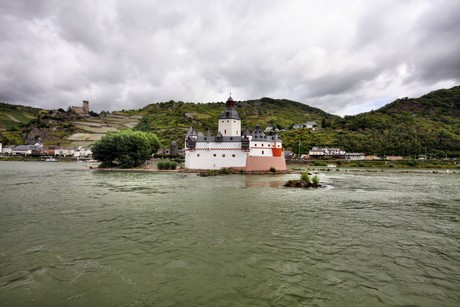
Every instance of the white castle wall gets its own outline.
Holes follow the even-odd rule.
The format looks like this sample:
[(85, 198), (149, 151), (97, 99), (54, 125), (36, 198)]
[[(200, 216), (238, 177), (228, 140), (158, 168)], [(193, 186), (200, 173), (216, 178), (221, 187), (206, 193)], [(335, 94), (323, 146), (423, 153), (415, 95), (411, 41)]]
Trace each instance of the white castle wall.
[(191, 151), (187, 150), (185, 154), (186, 155), (185, 162), (185, 167), (189, 169), (216, 169), (236, 167), (239, 168), (244, 168), (246, 165), (246, 158), (248, 153), (239, 149), (235, 148), (221, 149), (214, 149), (210, 150), (197, 148), (196, 150)]

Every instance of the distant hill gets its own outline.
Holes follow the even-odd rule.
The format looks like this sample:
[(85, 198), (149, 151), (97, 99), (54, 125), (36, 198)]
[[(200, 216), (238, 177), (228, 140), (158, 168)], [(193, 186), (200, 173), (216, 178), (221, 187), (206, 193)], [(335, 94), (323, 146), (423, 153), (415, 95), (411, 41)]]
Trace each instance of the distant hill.
[(37, 117), (41, 109), (25, 106), (17, 105), (13, 105), (1, 102), (0, 103), (0, 130), (4, 130), (14, 128), (19, 128), (21, 124), (25, 124)]
[(392, 114), (398, 114), (404, 112), (408, 112), (412, 114), (434, 119), (442, 119), (442, 116), (460, 117), (460, 86), (457, 86), (450, 89), (442, 89), (431, 92), (419, 98), (407, 98), (399, 99), (379, 109), (378, 112), (391, 115)]
[(40, 112), (42, 111), (41, 109), (25, 106), (8, 104), (6, 103), (0, 102), (0, 142), (4, 144), (20, 144), (24, 142), (23, 137), (21, 129), (33, 120), (38, 117)]
[[(263, 98), (254, 100), (236, 102), (237, 111), (242, 119), (242, 128), (247, 127), (251, 129), (257, 124), (278, 128), (286, 149), (298, 153), (307, 153), (314, 146), (340, 147), (349, 152), (363, 152), (369, 154), (410, 156), (425, 154), (435, 157), (460, 156), (460, 86), (452, 88), (434, 91), (419, 98), (405, 98), (399, 99), (377, 110), (352, 116), (339, 117), (301, 103), (284, 99)], [(0, 114), (5, 131), (1, 132), (0, 141), (6, 144), (40, 141), (50, 144), (78, 146), (87, 146), (99, 139), (107, 132), (128, 128), (155, 132), (166, 148), (174, 139), (181, 146), (188, 128), (192, 126), (198, 131), (205, 133), (209, 128), (213, 134), (217, 134), (217, 118), (224, 109), (224, 102), (210, 103), (198, 103), (169, 101), (151, 104), (139, 110), (105, 113), (90, 117), (80, 117), (64, 111), (50, 111), (18, 106), (0, 104), (0, 112), (8, 115)], [(304, 123), (314, 120), (320, 129), (313, 131), (305, 129), (292, 129), (293, 124)]]
[(418, 98), (407, 98), (399, 99), (377, 110), (352, 116), (346, 116), (339, 127), (347, 132), (341, 136), (339, 144), (351, 150), (362, 151), (369, 153), (385, 154), (418, 155), (427, 153), (436, 156), (460, 156), (460, 85), (449, 89), (437, 90)]

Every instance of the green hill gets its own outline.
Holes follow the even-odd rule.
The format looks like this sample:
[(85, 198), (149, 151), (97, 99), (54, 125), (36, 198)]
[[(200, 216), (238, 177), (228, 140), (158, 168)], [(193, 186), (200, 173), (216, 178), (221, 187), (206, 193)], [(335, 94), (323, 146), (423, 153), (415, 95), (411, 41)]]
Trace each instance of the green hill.
[[(251, 129), (257, 124), (278, 128), (286, 149), (306, 154), (314, 146), (340, 147), (349, 152), (363, 152), (368, 154), (409, 156), (425, 154), (437, 157), (460, 156), (460, 86), (452, 88), (435, 91), (418, 98), (407, 98), (399, 99), (377, 110), (343, 118), (329, 114), (319, 109), (292, 100), (264, 98), (253, 100), (236, 102), (237, 111), (242, 119), (242, 128), (247, 127)], [(169, 101), (151, 104), (141, 109), (101, 114), (89, 117), (80, 117), (64, 111), (50, 111), (18, 106), (0, 104), (1, 122), (6, 131), (0, 132), (0, 142), (7, 144), (31, 143), (41, 141), (48, 145), (88, 146), (108, 132), (129, 128), (154, 132), (166, 148), (171, 141), (177, 140), (181, 146), (188, 128), (192, 126), (198, 131), (205, 133), (209, 128), (213, 134), (217, 134), (217, 118), (225, 107), (224, 102), (210, 103), (198, 103)], [(320, 128), (315, 131), (304, 129), (291, 129), (294, 124), (303, 123), (314, 120)]]
[[(148, 105), (138, 112), (144, 115), (136, 129), (147, 131), (153, 131), (162, 141), (164, 145), (174, 140), (182, 142), (186, 133), (188, 128), (192, 126), (198, 131), (205, 133), (209, 128), (213, 134), (217, 134), (217, 119), (226, 106), (224, 102), (199, 104), (170, 101)], [(279, 129), (288, 129), (294, 124), (315, 121), (320, 124), (323, 119), (333, 122), (340, 121), (340, 117), (329, 114), (319, 109), (311, 107), (301, 103), (283, 99), (281, 100), (266, 98), (262, 98), (258, 100), (240, 101), (236, 101), (236, 107), (242, 122), (242, 129), (246, 127), (252, 129), (256, 124), (260, 124), (264, 128), (269, 125)]]
[(429, 154), (439, 157), (447, 155), (452, 156), (460, 156), (460, 86), (449, 89), (437, 90), (419, 98), (413, 99), (405, 98), (397, 100), (375, 111), (345, 117), (340, 127), (347, 133), (343, 134), (339, 143), (350, 151), (363, 151), (369, 153), (393, 155), (398, 154), (406, 156), (410, 155)]
[(4, 130), (14, 128), (19, 128), (21, 124), (26, 124), (32, 120), (37, 117), (41, 109), (30, 107), (17, 105), (13, 105), (5, 103), (0, 102), (0, 130)]
[(21, 127), (27, 126), (28, 123), (37, 118), (41, 110), (41, 109), (25, 106), (17, 105), (13, 105), (5, 103), (0, 102), (0, 141), (4, 144), (19, 144), (23, 142), (23, 138), (22, 134)]

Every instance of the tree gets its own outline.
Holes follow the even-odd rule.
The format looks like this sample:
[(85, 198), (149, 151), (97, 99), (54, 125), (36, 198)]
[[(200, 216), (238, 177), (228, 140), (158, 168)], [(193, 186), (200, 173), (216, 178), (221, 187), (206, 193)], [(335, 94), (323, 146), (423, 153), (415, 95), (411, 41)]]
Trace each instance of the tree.
[(143, 164), (151, 155), (159, 149), (161, 145), (156, 135), (150, 132), (135, 131), (129, 130), (124, 130), (120, 132), (109, 133), (93, 145), (92, 150), (94, 158), (102, 162), (102, 166), (110, 166), (117, 165), (123, 168), (129, 168), (136, 167)]

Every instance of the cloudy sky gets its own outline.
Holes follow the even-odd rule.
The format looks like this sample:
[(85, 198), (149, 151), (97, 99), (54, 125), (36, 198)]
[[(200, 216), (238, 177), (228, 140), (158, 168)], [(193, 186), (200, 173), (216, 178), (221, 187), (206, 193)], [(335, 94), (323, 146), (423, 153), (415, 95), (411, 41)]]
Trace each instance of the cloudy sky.
[(232, 0), (87, 0), (0, 0), (0, 101), (16, 104), (30, 105), (49, 109), (81, 104), (81, 100), (89, 100), (94, 111), (141, 108), (150, 103), (170, 100), (194, 102), (225, 101), (230, 91), (236, 101), (265, 97), (293, 99), (338, 115), (354, 114), (375, 109), (399, 97), (417, 97), (436, 89), (460, 85), (460, 1), (456, 0)]

